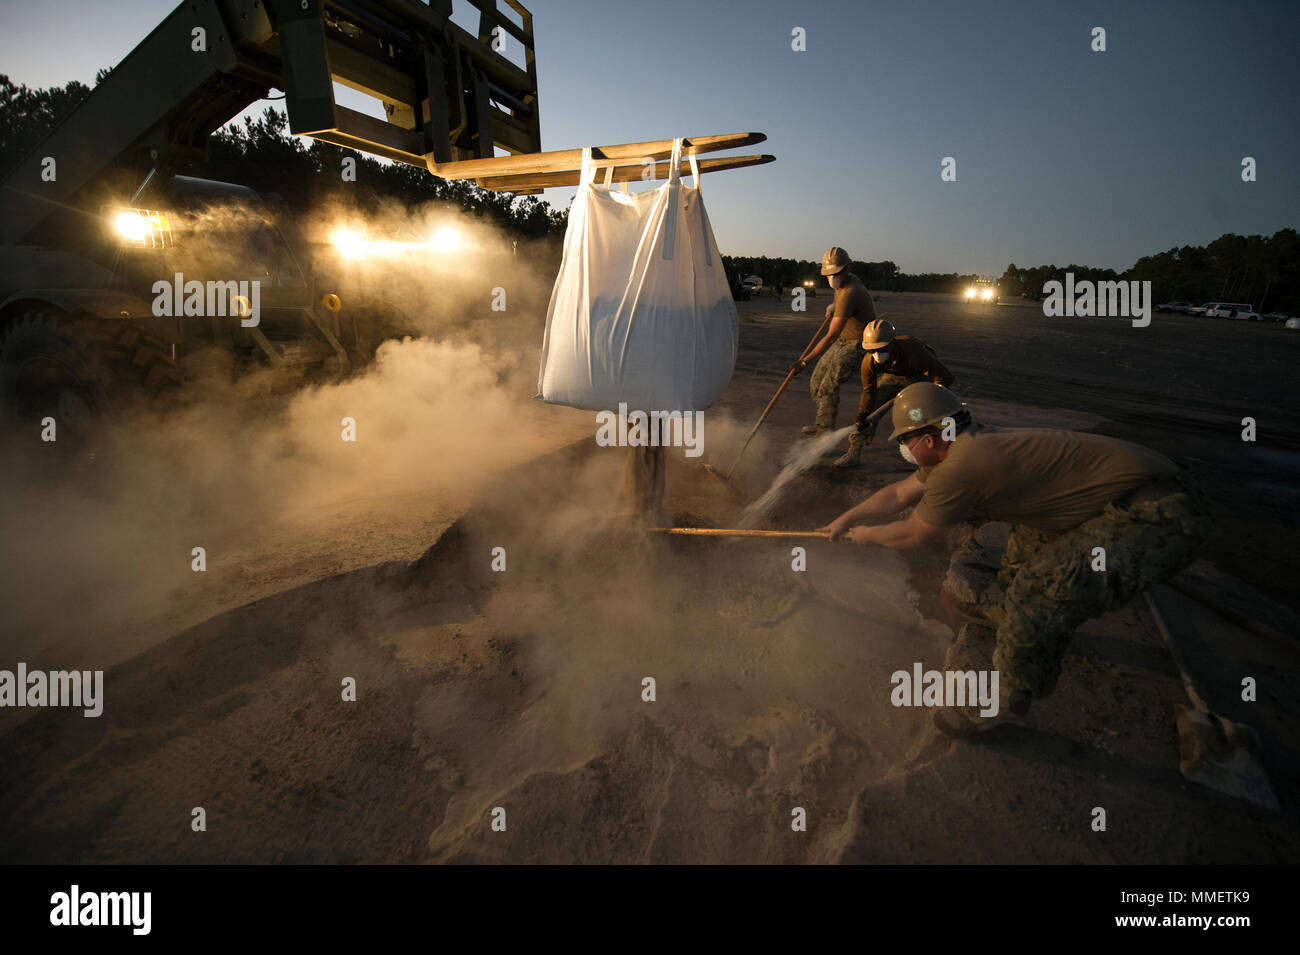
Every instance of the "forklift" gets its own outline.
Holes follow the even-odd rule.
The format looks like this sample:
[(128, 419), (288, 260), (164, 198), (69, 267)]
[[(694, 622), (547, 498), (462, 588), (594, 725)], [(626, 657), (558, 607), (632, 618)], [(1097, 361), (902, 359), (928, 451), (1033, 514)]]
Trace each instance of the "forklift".
[[(369, 360), (380, 341), (402, 332), (401, 317), (320, 284), (286, 237), (289, 229), (272, 199), (246, 186), (184, 176), (187, 164), (206, 159), (209, 136), (252, 105), (282, 90), (289, 132), (518, 196), (579, 183), (583, 149), (542, 152), (532, 14), (516, 0), (504, 0), (513, 17), (491, 0), (467, 0), (479, 13), (475, 34), (451, 21), (453, 0), (184, 0), (0, 181), (0, 405), (21, 428), (54, 416), (76, 434), (121, 400), (144, 395), (155, 398), (183, 378), (181, 359), (202, 348), (220, 347), (239, 362), (292, 367), (350, 368)], [(611, 182), (668, 178), (672, 140), (592, 147), (593, 160)], [(160, 283), (184, 287), (257, 282), (258, 315), (251, 319), (247, 294), (229, 308), (160, 309)], [(686, 138), (680, 171), (689, 174), (689, 156), (762, 142), (761, 133)], [(336, 103), (336, 83), (381, 101), (383, 120)], [(699, 160), (701, 173), (773, 161), (767, 154)], [(523, 47), (522, 66), (503, 55), (507, 37)]]

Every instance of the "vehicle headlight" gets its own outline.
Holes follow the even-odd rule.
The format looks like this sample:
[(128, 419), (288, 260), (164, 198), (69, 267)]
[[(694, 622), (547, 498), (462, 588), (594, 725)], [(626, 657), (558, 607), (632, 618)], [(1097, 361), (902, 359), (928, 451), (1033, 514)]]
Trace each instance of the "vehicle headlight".
[(117, 234), (123, 238), (133, 241), (140, 241), (150, 232), (147, 218), (134, 211), (128, 210), (119, 213), (114, 222), (114, 227)]
[(436, 230), (429, 238), (429, 243), (435, 251), (450, 252), (459, 249), (462, 243), (461, 236), (458, 230), (450, 226), (443, 226)]
[(986, 300), (991, 299), (993, 294), (991, 290), (985, 289), (982, 293), (982, 298)]
[(975, 297), (977, 291), (973, 288), (968, 288), (966, 291), (966, 297), (971, 298)]
[(334, 231), (329, 237), (336, 249), (345, 257), (352, 258), (363, 254), (365, 250), (365, 238), (358, 233), (347, 228)]
[(112, 234), (120, 241), (145, 248), (160, 248), (169, 247), (174, 244), (168, 216), (160, 211), (136, 208), (104, 207), (102, 214)]

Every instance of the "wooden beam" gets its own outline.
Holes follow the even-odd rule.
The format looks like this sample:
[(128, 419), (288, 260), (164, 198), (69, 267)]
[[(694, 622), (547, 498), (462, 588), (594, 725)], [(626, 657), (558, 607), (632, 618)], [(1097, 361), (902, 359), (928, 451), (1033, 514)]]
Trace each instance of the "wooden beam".
[[(429, 158), (428, 167), (431, 174), (450, 179), (479, 179), (528, 174), (548, 174), (581, 169), (582, 148), (442, 163), (435, 163)], [(615, 160), (670, 159), (674, 142), (670, 139), (592, 147), (593, 158)], [(749, 132), (685, 138), (683, 145), (683, 156), (751, 145), (765, 141), (766, 137), (763, 133)]]
[[(577, 185), (581, 174), (579, 170), (557, 172), (486, 177), (476, 180), (481, 187), (496, 191), (518, 192), (522, 190), (534, 191), (547, 188)], [(769, 163), (775, 160), (774, 156), (765, 154), (697, 160), (701, 174)], [(641, 181), (643, 177), (643, 168), (640, 164), (615, 166), (613, 182)], [(657, 162), (654, 168), (653, 181), (668, 178), (670, 162)], [(692, 172), (689, 162), (682, 162), (679, 171), (682, 177), (690, 176)], [(603, 172), (596, 175), (596, 183), (603, 183)]]

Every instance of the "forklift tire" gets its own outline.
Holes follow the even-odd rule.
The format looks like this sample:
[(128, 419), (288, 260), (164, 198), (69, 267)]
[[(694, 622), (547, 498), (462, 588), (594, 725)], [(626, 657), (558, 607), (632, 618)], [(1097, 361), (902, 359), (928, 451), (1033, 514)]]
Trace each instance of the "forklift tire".
[(29, 310), (9, 324), (0, 340), (0, 404), (9, 429), (39, 442), (49, 419), (53, 419), (55, 443), (77, 468), (93, 461), (102, 443), (102, 419), (110, 411), (139, 398), (151, 396), (183, 379), (170, 355), (170, 348), (135, 324), (46, 309)]

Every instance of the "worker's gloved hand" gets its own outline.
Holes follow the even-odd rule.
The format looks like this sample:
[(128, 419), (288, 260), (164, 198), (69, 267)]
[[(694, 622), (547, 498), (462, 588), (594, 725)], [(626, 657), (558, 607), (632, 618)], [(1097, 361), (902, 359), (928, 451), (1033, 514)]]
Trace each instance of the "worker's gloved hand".
[(807, 365), (806, 359), (801, 358), (792, 364), (790, 371), (791, 372), (796, 375), (804, 370)]
[(863, 413), (859, 413), (856, 419), (856, 430), (859, 432), (865, 432), (867, 428), (867, 421), (868, 415), (864, 411)]

